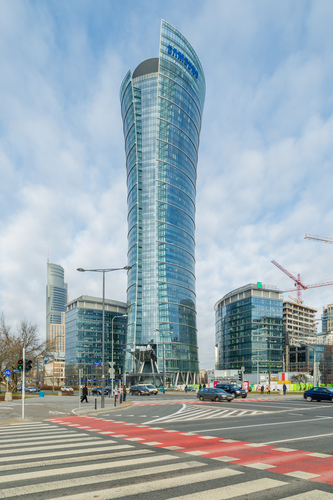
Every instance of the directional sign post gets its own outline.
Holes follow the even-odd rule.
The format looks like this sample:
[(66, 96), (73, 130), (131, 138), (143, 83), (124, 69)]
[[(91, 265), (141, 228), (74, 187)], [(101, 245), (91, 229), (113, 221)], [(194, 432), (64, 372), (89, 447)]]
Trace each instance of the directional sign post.
[(7, 369), (6, 369), (4, 373), (4, 374), (6, 377), (6, 391), (8, 395), (8, 378), (9, 378), (11, 374), (11, 370)]

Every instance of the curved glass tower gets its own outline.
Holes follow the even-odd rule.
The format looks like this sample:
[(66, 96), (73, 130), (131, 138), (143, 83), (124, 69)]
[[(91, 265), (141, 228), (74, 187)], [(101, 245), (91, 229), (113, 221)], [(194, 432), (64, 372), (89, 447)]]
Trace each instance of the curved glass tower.
[(199, 371), (196, 319), (195, 268), (195, 200), (199, 138), (205, 93), (205, 78), (200, 62), (193, 48), (179, 32), (166, 22), (162, 20), (159, 57), (143, 61), (133, 72), (129, 71), (122, 82), (120, 95), (126, 156), (128, 201), (128, 265), (133, 266), (128, 275), (128, 288), (127, 292), (128, 312), (126, 372), (134, 380), (158, 378), (164, 369), (167, 381), (171, 383), (193, 383)]

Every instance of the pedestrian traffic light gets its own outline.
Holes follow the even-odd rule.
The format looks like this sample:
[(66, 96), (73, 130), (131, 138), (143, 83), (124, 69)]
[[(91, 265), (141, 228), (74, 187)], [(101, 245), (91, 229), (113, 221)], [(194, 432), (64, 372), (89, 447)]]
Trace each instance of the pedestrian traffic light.
[(21, 358), (18, 362), (17, 368), (19, 371), (23, 371), (23, 361)]
[(25, 360), (25, 371), (29, 372), (32, 368), (32, 361), (30, 360)]
[(242, 381), (242, 371), (239, 371), (238, 373), (239, 377), (239, 380)]

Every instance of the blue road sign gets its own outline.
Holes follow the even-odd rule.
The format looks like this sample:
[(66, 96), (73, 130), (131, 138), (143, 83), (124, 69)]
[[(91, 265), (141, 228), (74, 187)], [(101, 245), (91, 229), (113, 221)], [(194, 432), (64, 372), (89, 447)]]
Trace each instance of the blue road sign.
[(21, 373), (21, 371), (16, 369), (14, 369), (13, 372), (16, 373)]
[(6, 369), (4, 373), (6, 377), (9, 377), (11, 374), (11, 370), (7, 369)]

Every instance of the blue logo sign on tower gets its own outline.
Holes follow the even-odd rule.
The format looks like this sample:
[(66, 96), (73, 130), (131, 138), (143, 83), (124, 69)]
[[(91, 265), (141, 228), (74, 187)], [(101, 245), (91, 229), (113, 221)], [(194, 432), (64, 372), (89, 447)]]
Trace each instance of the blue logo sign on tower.
[(184, 56), (185, 55), (175, 48), (173, 48), (170, 44), (168, 47), (168, 53), (173, 56), (175, 57), (181, 62), (191, 71), (196, 78), (198, 78), (198, 71), (188, 58)]

